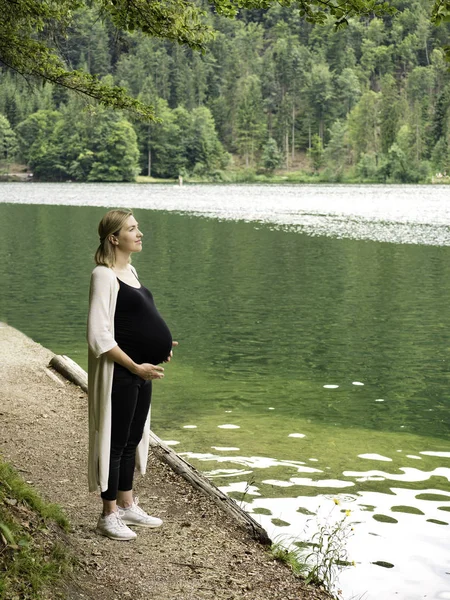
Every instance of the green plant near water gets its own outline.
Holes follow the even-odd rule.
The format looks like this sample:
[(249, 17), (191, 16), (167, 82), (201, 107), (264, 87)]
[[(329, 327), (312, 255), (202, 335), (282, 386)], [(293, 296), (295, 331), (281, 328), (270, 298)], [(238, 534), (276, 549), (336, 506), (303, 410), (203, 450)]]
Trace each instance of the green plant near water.
[[(341, 517), (335, 518), (333, 514), (341, 503), (338, 499), (334, 499), (334, 506), (324, 520), (316, 516), (314, 526), (315, 532), (309, 540), (302, 540), (291, 542), (289, 548), (283, 545), (283, 540), (279, 540), (271, 546), (270, 553), (275, 559), (283, 561), (290, 566), (294, 573), (304, 578), (306, 582), (322, 586), (329, 592), (336, 596), (341, 595), (337, 585), (337, 579), (340, 572), (351, 565), (355, 566), (355, 562), (349, 559), (347, 547), (348, 540), (353, 535), (354, 525), (350, 520), (351, 511), (347, 509)], [(308, 520), (307, 525), (311, 525), (311, 520)]]
[(0, 460), (0, 598), (5, 600), (10, 598), (33, 599), (43, 598), (43, 590), (50, 585), (54, 585), (72, 566), (72, 560), (67, 551), (60, 543), (55, 543), (47, 527), (49, 521), (55, 522), (65, 530), (69, 529), (69, 523), (59, 506), (44, 502), (32, 488), (16, 472), (11, 466)]

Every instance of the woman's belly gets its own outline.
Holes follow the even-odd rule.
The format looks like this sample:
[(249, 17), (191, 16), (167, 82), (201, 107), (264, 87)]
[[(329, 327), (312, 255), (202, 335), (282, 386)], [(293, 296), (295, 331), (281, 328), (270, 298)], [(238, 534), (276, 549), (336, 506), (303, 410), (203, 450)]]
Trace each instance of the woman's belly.
[(141, 345), (142, 355), (142, 362), (148, 362), (155, 365), (164, 361), (168, 358), (172, 348), (172, 335), (165, 321), (160, 317), (158, 322), (154, 322), (142, 332)]
[(168, 358), (172, 348), (172, 335), (167, 325), (159, 314), (152, 318), (144, 321), (139, 328), (134, 325), (131, 320), (127, 323), (127, 319), (123, 319), (120, 323), (116, 323), (116, 333), (115, 337), (119, 347), (135, 361), (139, 364), (145, 362), (150, 363), (155, 365), (165, 361)]

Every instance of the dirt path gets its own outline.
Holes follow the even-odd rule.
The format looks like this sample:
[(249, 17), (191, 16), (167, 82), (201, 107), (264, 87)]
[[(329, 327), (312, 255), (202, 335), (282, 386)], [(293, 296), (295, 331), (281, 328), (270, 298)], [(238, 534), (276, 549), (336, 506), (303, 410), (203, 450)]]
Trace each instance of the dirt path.
[(270, 559), (264, 547), (253, 540), (205, 496), (198, 492), (154, 456), (150, 456), (148, 473), (145, 478), (138, 478), (136, 489), (145, 510), (164, 519), (164, 526), (157, 530), (140, 530), (135, 542), (117, 542), (98, 536), (94, 531), (100, 508), (98, 496), (87, 493), (87, 400), (85, 392), (46, 369), (52, 353), (11, 327), (0, 322), (0, 454), (21, 472), (26, 481), (31, 482), (46, 500), (60, 504), (69, 516), (73, 527), (69, 538), (83, 567), (75, 574), (75, 590), (70, 596), (74, 598), (153, 600), (248, 599), (261, 600), (284, 599), (324, 600), (330, 597), (323, 592), (305, 585), (293, 576), (287, 567)]

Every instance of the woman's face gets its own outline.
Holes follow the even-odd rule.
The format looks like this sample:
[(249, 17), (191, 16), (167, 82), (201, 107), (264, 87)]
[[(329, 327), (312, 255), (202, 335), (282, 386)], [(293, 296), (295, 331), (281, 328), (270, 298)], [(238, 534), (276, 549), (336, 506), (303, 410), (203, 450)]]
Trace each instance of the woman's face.
[(138, 223), (132, 214), (126, 221), (120, 230), (118, 236), (116, 236), (117, 243), (116, 248), (124, 252), (140, 252), (142, 249), (142, 239), (143, 235), (138, 228)]

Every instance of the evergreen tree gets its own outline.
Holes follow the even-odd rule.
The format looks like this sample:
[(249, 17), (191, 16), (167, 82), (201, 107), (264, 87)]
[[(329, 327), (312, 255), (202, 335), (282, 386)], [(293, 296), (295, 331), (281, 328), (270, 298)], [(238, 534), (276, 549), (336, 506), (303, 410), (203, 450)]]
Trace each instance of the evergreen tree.
[(241, 155), (244, 156), (247, 167), (254, 162), (255, 154), (259, 152), (262, 141), (265, 137), (266, 129), (265, 116), (263, 110), (263, 104), (259, 77), (255, 75), (251, 75), (244, 78), (239, 82), (238, 91), (237, 126), (238, 147)]
[(380, 138), (380, 110), (381, 94), (371, 91), (367, 91), (361, 98), (352, 110), (348, 116), (348, 132), (349, 140), (354, 156), (354, 162), (357, 163), (361, 155), (370, 152), (376, 155), (381, 151)]
[(312, 144), (311, 149), (308, 150), (308, 155), (311, 161), (311, 164), (315, 173), (317, 173), (323, 164), (324, 160), (324, 150), (321, 137), (316, 133), (312, 138)]
[(273, 138), (269, 138), (263, 148), (261, 160), (264, 167), (270, 174), (276, 169), (282, 165), (283, 159), (276, 142)]
[(226, 167), (229, 161), (229, 156), (224, 150), (222, 145), (217, 136), (212, 115), (208, 108), (204, 107), (198, 107), (192, 111), (187, 143), (186, 148), (188, 163), (188, 168), (194, 173), (201, 175), (207, 175), (213, 173)]
[(403, 107), (401, 102), (400, 97), (395, 80), (391, 75), (387, 75), (382, 80), (382, 90), (380, 108), (380, 123), (381, 149), (386, 154), (394, 142), (398, 131), (400, 127), (400, 122)]
[(8, 170), (10, 164), (17, 154), (18, 148), (18, 144), (16, 135), (12, 129), (8, 120), (4, 115), (0, 114), (0, 169)]
[(334, 94), (333, 87), (333, 76), (327, 64), (320, 62), (312, 65), (311, 71), (307, 76), (307, 83), (306, 92), (309, 103), (312, 107), (312, 111), (315, 118), (316, 130), (323, 144), (326, 122), (330, 120)]
[(334, 122), (330, 130), (329, 141), (324, 153), (324, 159), (326, 164), (330, 169), (335, 179), (339, 180), (342, 176), (345, 167), (349, 160), (348, 137), (348, 125), (346, 121), (338, 121), (340, 120)]

